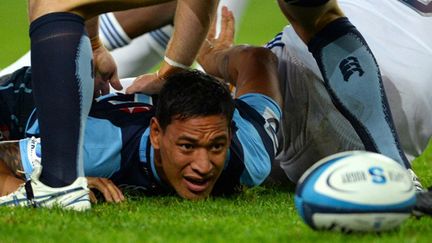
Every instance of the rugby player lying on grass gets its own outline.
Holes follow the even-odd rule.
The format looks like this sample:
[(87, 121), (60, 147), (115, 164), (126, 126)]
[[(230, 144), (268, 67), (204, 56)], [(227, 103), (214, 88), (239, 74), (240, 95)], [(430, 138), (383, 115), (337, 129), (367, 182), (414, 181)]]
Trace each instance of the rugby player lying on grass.
[[(184, 198), (191, 199), (204, 199), (212, 193), (216, 195), (232, 193), (244, 186), (256, 186), (263, 182), (270, 172), (271, 164), (277, 150), (276, 133), (281, 116), (280, 103), (281, 99), (276, 74), (277, 64), (275, 56), (268, 50), (260, 47), (238, 46), (230, 48), (233, 38), (232, 31), (226, 31), (215, 41), (214, 46), (208, 46), (201, 51), (200, 60), (207, 65), (206, 69), (213, 70), (215, 75), (224, 77), (237, 87), (234, 100), (225, 84), (207, 75), (197, 71), (186, 71), (167, 77), (166, 83), (158, 96), (110, 94), (94, 100), (87, 123), (84, 144), (84, 170), (86, 176), (108, 178), (119, 187), (139, 189), (149, 195), (161, 195), (175, 193)], [(0, 149), (3, 168), (0, 185), (2, 195), (11, 191), (18, 191), (0, 198), (0, 205), (29, 205), (25, 188), (16, 190), (26, 180), (38, 181), (40, 150), (38, 138), (26, 138), (16, 142), (1, 144)], [(38, 136), (37, 114), (32, 112), (34, 107), (31, 92), (29, 68), (24, 68), (3, 79), (0, 91), (2, 106), (6, 108), (2, 117), (16, 117), (20, 119), (9, 122), (11, 137)], [(233, 18), (231, 13), (225, 12), (221, 28), (233, 28)], [(36, 205), (43, 194), (34, 190)], [(20, 134), (19, 124), (26, 124), (25, 133)], [(117, 191), (107, 190), (114, 198)], [(93, 183), (97, 190), (105, 185), (99, 186)], [(9, 178), (14, 175), (18, 180)]]

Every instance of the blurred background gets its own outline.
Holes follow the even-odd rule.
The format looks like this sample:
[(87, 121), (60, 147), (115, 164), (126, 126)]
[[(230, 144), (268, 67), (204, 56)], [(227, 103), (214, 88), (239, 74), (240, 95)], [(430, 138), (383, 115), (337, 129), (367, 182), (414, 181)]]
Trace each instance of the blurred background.
[[(0, 0), (0, 70), (13, 62), (29, 50), (28, 24), (27, 15), (27, 0)], [(244, 43), (262, 45), (273, 38), (285, 26), (287, 22), (279, 11), (276, 0), (248, 0), (248, 4), (242, 18), (239, 22), (240, 26), (237, 33), (236, 43)]]

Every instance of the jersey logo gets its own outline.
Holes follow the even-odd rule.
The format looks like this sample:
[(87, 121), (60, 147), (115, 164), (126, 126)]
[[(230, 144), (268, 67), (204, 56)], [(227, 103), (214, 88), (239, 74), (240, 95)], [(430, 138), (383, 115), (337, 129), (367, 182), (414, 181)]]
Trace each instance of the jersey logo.
[(266, 122), (264, 126), (266, 132), (271, 139), (273, 143), (273, 152), (276, 154), (278, 151), (279, 146), (279, 142), (277, 137), (277, 133), (279, 129), (279, 120), (276, 118), (278, 117), (271, 109), (267, 107), (264, 111), (263, 116)]
[(401, 1), (419, 13), (424, 16), (432, 16), (432, 0), (399, 0)]
[(129, 114), (140, 113), (149, 111), (151, 109), (147, 106), (137, 106), (135, 107), (127, 107), (119, 108), (119, 110)]
[(360, 77), (364, 74), (364, 71), (361, 66), (360, 63), (356, 57), (351, 56), (344, 59), (340, 62), (339, 67), (344, 79), (344, 81), (348, 82), (350, 77), (356, 72), (358, 73)]

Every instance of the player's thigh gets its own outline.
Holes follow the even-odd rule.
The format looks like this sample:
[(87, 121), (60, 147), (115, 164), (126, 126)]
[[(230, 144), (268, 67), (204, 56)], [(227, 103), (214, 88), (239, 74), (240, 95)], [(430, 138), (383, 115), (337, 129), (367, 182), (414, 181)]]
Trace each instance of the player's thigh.
[(153, 5), (170, 1), (172, 0), (108, 0), (76, 0), (72, 1), (58, 0), (28, 0), (29, 11), (29, 15), (30, 21), (47, 14), (57, 12), (69, 12), (77, 14), (87, 19), (103, 13), (109, 12), (129, 9)]

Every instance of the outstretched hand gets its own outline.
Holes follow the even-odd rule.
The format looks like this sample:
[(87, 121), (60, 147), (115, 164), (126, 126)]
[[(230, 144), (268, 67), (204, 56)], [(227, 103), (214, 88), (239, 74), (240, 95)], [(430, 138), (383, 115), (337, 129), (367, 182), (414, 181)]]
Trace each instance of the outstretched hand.
[(107, 49), (101, 44), (99, 47), (93, 50), (93, 54), (95, 78), (94, 97), (97, 97), (101, 95), (107, 94), (109, 93), (110, 85), (117, 90), (121, 90), (122, 86), (120, 83), (117, 72), (117, 68), (115, 62), (113, 58)]
[[(123, 194), (119, 188), (110, 180), (106, 178), (94, 177), (87, 177), (88, 184), (88, 188), (91, 189), (95, 189), (101, 192), (106, 202), (112, 202), (119, 203), (125, 200), (125, 198)], [(97, 199), (93, 192), (90, 191), (90, 199), (92, 203), (97, 203)]]
[(214, 64), (215, 56), (232, 46), (234, 42), (235, 26), (235, 22), (233, 14), (225, 5), (222, 9), (221, 22), (221, 30), (219, 35), (216, 39), (216, 20), (214, 20), (206, 39), (201, 48), (198, 54), (197, 61), (204, 69), (208, 73), (214, 75), (219, 72), (213, 69), (217, 67)]

